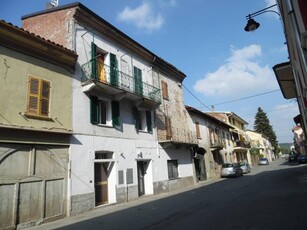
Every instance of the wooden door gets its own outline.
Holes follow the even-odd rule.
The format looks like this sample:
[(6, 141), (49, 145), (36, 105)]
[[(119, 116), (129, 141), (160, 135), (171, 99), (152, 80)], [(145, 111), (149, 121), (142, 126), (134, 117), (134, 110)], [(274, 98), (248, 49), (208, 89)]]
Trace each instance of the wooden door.
[(66, 216), (66, 184), (68, 156), (68, 148), (60, 146), (48, 146), (12, 144), (0, 144), (0, 229), (17, 229), (32, 226), (45, 221), (60, 218)]
[(107, 169), (108, 163), (95, 163), (95, 202), (96, 206), (108, 203), (108, 173)]
[(99, 54), (97, 59), (98, 63), (98, 79), (103, 82), (107, 82), (106, 73), (104, 63), (104, 58), (103, 54)]

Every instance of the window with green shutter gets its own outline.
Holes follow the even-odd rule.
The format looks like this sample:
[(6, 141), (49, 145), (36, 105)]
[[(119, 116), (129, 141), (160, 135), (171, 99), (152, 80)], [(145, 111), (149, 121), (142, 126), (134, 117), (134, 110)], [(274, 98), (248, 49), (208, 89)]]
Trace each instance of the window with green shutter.
[(112, 122), (113, 126), (119, 126), (120, 124), (120, 109), (119, 102), (117, 101), (112, 101)]
[(152, 133), (152, 120), (151, 111), (141, 111), (136, 108), (138, 107), (133, 107), (133, 112), (135, 128), (137, 132), (141, 131), (145, 132)]
[(114, 102), (114, 103), (107, 99), (98, 99), (100, 98), (94, 96), (90, 96), (90, 122), (93, 124), (105, 126), (111, 126), (117, 124), (118, 124), (119, 118), (119, 112), (119, 108), (117, 109), (113, 109), (117, 107), (113, 104), (117, 102)]
[(146, 111), (146, 118), (147, 128), (147, 132), (152, 133), (152, 120), (151, 111)]
[(142, 74), (142, 70), (134, 66), (134, 71), (133, 75), (134, 73), (135, 92), (136, 94), (142, 96), (143, 94), (143, 89)]
[(91, 96), (90, 99), (90, 122), (93, 124), (98, 124), (98, 115), (99, 117), (98, 110), (98, 98), (93, 96)]
[(91, 44), (91, 78), (93, 79), (97, 79), (97, 47), (95, 43), (93, 41)]
[(112, 53), (110, 53), (110, 81), (113, 86), (118, 86), (118, 65), (116, 57), (116, 55)]

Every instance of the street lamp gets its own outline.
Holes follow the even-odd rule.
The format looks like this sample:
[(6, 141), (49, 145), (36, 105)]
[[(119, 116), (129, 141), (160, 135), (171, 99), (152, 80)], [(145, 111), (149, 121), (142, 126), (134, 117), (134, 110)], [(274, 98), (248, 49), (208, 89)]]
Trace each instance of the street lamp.
[(276, 13), (280, 18), (280, 14), (276, 11), (272, 10), (268, 10), (271, 8), (276, 6), (278, 4), (275, 4), (268, 7), (253, 13), (246, 16), (246, 20), (248, 20), (247, 24), (244, 29), (244, 30), (248, 32), (256, 30), (260, 25), (261, 24), (257, 22), (252, 18), (267, 12), (271, 12)]

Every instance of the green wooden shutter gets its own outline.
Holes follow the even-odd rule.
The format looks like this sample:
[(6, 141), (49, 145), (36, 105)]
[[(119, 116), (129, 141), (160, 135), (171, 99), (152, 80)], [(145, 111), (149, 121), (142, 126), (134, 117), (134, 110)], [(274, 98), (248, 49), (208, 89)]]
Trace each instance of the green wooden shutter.
[(152, 124), (151, 111), (146, 111), (146, 117), (147, 127), (147, 131), (150, 133), (152, 133)]
[(120, 111), (119, 102), (117, 101), (112, 101), (112, 105), (111, 103), (112, 109), (112, 122), (113, 126), (119, 126), (120, 124)]
[(93, 96), (90, 96), (90, 122), (93, 124), (98, 124), (98, 98)]
[(142, 74), (142, 70), (134, 66), (134, 76), (135, 92), (136, 94), (141, 96), (143, 95)]
[(92, 42), (91, 45), (91, 78), (93, 79), (97, 79), (97, 56), (96, 58), (97, 54), (97, 48), (96, 44)]
[(118, 81), (117, 66), (117, 62), (116, 55), (111, 53), (110, 54), (110, 81), (112, 85), (117, 86), (118, 86)]

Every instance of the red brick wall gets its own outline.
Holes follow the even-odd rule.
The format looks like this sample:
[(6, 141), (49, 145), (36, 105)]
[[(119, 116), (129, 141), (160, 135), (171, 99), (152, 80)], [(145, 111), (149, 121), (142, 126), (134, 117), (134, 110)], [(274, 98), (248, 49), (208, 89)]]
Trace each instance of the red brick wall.
[(65, 47), (69, 49), (73, 49), (72, 44), (72, 31), (71, 29), (73, 25), (73, 15), (75, 11), (75, 8), (70, 8), (52, 12), (50, 12), (25, 19), (22, 22), (22, 28), (42, 37)]

